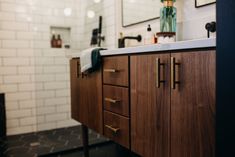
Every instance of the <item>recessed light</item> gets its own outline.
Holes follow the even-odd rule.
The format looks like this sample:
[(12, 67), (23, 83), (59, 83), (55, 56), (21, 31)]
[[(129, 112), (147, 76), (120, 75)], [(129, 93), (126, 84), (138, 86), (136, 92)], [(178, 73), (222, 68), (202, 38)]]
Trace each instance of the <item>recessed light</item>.
[(100, 0), (94, 0), (94, 3), (100, 3), (102, 1)]
[(64, 11), (64, 15), (67, 16), (71, 16), (72, 12), (72, 9), (70, 8), (65, 8)]
[(92, 10), (88, 10), (87, 13), (88, 18), (94, 18), (95, 16), (95, 12)]

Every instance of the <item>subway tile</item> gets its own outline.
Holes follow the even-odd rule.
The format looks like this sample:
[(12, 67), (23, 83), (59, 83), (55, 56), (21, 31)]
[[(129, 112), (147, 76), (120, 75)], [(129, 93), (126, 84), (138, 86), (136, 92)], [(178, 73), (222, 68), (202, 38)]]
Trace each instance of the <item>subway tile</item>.
[(3, 65), (8, 66), (25, 66), (29, 65), (30, 62), (29, 58), (19, 57), (15, 57), (13, 58), (3, 58)]
[(42, 48), (43, 49), (50, 48), (50, 42), (46, 41), (34, 41), (33, 46), (33, 48)]
[(45, 32), (49, 33), (50, 31), (50, 27), (48, 25), (42, 24), (30, 24), (29, 27), (30, 31), (39, 32)]
[(0, 20), (5, 21), (15, 21), (15, 14), (10, 12), (6, 12), (0, 11)]
[(45, 65), (43, 66), (48, 65), (53, 65), (54, 63), (54, 58), (52, 57), (38, 57), (36, 58), (35, 59), (35, 64), (38, 65)]
[(5, 48), (29, 48), (29, 42), (28, 41), (18, 40), (3, 40), (2, 43), (2, 47)]
[(4, 76), (4, 83), (8, 84), (11, 83), (25, 83), (30, 82), (30, 75), (11, 75), (7, 76)]
[(69, 87), (68, 89), (56, 90), (56, 97), (66, 97), (70, 96), (70, 92)]
[(0, 85), (0, 91), (5, 93), (9, 93), (16, 92), (18, 91), (18, 87), (17, 84), (2, 84), (4, 85)]
[(28, 31), (29, 29), (29, 25), (27, 23), (13, 22), (9, 22), (5, 21), (0, 23), (2, 24), (0, 25), (2, 30), (6, 30), (19, 31)]
[(57, 73), (65, 73), (66, 71), (66, 67), (64, 66), (49, 66), (44, 68), (44, 73), (51, 73), (49, 74), (54, 73), (54, 74)]
[(34, 35), (33, 32), (17, 32), (17, 39), (20, 40), (33, 40), (34, 39)]
[(23, 100), (27, 100), (31, 98), (31, 93), (29, 92), (20, 92), (16, 93), (10, 93), (6, 94), (6, 101), (12, 101)]
[(34, 57), (34, 53), (36, 51), (33, 49), (17, 49), (17, 56), (22, 57)]
[(56, 106), (56, 111), (59, 113), (66, 113), (71, 111), (70, 106), (71, 105), (66, 104), (64, 105)]
[(24, 5), (18, 5), (14, 3), (6, 3), (2, 2), (1, 5), (1, 10), (4, 11), (12, 12), (21, 13), (27, 13), (29, 10), (28, 6)]
[(7, 39), (5, 40), (9, 39), (13, 39), (14, 41), (15, 37), (15, 32), (11, 31), (0, 31), (0, 39)]
[(45, 116), (37, 116), (37, 124), (41, 124), (45, 122)]
[(51, 98), (55, 96), (55, 92), (50, 90), (46, 90), (48, 91), (36, 91), (36, 98), (38, 99), (47, 98)]
[(1, 57), (16, 57), (16, 49), (2, 49), (1, 47), (0, 56)]
[(12, 128), (19, 127), (19, 120), (17, 119), (10, 119), (8, 120), (7, 121), (7, 128)]
[(65, 53), (64, 49), (44, 49), (43, 52), (43, 56), (48, 57), (60, 57), (58, 56), (62, 57), (65, 57)]
[(69, 65), (69, 61), (68, 58), (62, 57), (55, 57), (55, 64), (60, 65), (66, 65), (64, 66)]
[(36, 106), (36, 101), (34, 100), (22, 100), (24, 101), (19, 101), (19, 108), (22, 109), (26, 109), (35, 108)]
[(54, 114), (46, 115), (46, 122), (53, 122), (57, 121), (66, 120), (67, 118), (67, 114), (65, 113), (58, 113)]
[(19, 85), (19, 91), (22, 92), (30, 91), (34, 91), (35, 89), (36, 88), (34, 83), (22, 83), (20, 84)]
[(67, 87), (67, 82), (45, 82), (44, 85), (44, 89), (48, 90), (53, 89), (63, 89)]
[(36, 124), (36, 117), (27, 117), (25, 118), (21, 118), (20, 121), (20, 126), (24, 126)]
[(42, 75), (37, 74), (36, 76), (35, 74), (35, 82), (50, 82), (55, 81), (55, 76), (52, 74), (40, 74)]
[(21, 118), (31, 116), (31, 110), (29, 109), (26, 109), (22, 110), (16, 110), (8, 111), (7, 114), (7, 118), (10, 119)]
[(17, 68), (16, 67), (12, 67), (2, 66), (0, 68), (0, 75), (16, 75), (17, 73)]
[(62, 105), (67, 103), (67, 101), (65, 97), (61, 97), (59, 98), (55, 98), (45, 99), (45, 103), (44, 104), (45, 106), (49, 106)]
[(35, 74), (35, 68), (32, 66), (19, 66), (18, 69), (18, 73), (19, 75), (30, 74)]
[(10, 110), (18, 110), (19, 109), (19, 105), (17, 100), (13, 101), (7, 101), (6, 104), (6, 111), (8, 112)]
[(37, 108), (37, 115), (45, 115), (52, 114), (56, 112), (56, 108), (54, 107), (41, 107)]
[(56, 81), (69, 81), (70, 74), (68, 73), (65, 73), (61, 74), (57, 74), (55, 75), (56, 79)]

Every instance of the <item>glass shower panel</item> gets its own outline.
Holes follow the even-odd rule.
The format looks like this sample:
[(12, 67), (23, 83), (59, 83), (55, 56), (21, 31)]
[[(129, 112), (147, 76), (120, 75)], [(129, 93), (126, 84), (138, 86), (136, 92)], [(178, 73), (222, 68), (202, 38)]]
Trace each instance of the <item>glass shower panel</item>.
[[(78, 123), (71, 119), (70, 108), (70, 81), (69, 58), (69, 54), (79, 51), (80, 34), (79, 29), (80, 24), (79, 21), (81, 4), (80, 6), (80, 0), (32, 0), (33, 3), (32, 8), (32, 13), (33, 21), (31, 25), (31, 29), (34, 34), (34, 38), (32, 42), (32, 46), (34, 51), (35, 79), (35, 97), (36, 109), (37, 131), (42, 131), (79, 125)], [(52, 48), (52, 39), (53, 35), (56, 37), (53, 41), (55, 45)]]

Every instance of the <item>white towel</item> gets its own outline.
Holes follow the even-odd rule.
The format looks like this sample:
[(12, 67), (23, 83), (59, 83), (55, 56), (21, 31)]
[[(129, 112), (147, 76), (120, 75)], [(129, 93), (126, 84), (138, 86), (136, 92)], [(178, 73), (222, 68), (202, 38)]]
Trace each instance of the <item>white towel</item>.
[(84, 72), (90, 69), (91, 67), (92, 69), (92, 58), (91, 54), (92, 56), (92, 51), (97, 48), (97, 47), (95, 48), (90, 48), (82, 51), (81, 53), (80, 60), (81, 68), (81, 72)]

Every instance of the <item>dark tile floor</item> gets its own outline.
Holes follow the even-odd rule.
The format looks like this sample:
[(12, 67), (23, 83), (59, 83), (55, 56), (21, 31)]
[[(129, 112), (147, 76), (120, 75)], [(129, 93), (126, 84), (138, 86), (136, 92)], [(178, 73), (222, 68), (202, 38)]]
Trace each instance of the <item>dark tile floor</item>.
[[(112, 142), (108, 142), (108, 143), (101, 144), (90, 148), (90, 157), (141, 157), (137, 155), (122, 147), (121, 146), (116, 144)], [(64, 153), (62, 153), (54, 155), (40, 156), (43, 157), (84, 157), (83, 154), (82, 150), (78, 151), (72, 151)]]
[[(0, 157), (34, 157), (48, 154), (52, 153), (56, 153), (67, 150), (71, 150), (71, 149), (75, 150), (82, 147), (81, 134), (81, 128), (82, 127), (78, 126), (77, 127), (73, 127), (53, 130), (40, 132), (36, 133), (26, 134), (6, 137), (5, 139), (0, 139)], [(107, 142), (108, 140), (92, 131), (89, 131), (89, 143), (90, 145)]]

